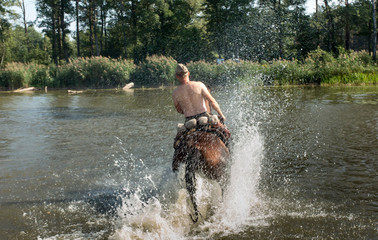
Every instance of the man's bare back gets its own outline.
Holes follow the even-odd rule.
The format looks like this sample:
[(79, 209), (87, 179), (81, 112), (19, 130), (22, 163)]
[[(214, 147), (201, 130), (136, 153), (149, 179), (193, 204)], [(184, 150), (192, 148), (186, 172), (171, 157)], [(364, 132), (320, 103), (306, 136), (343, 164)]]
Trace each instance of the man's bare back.
[(206, 87), (202, 82), (190, 81), (189, 78), (190, 73), (184, 65), (179, 64), (178, 69), (184, 71), (181, 73), (176, 71), (176, 78), (180, 81), (180, 85), (174, 90), (172, 95), (175, 106), (178, 112), (184, 114), (185, 117), (188, 117), (196, 115), (207, 112), (206, 103), (206, 99), (212, 108), (219, 114), (220, 118), (225, 119), (216, 100), (212, 97), (210, 93)]
[(206, 88), (204, 84), (200, 82), (195, 82), (191, 81), (186, 84), (181, 85), (175, 89), (173, 93), (173, 98), (175, 103), (176, 109), (177, 107), (181, 110), (185, 117), (193, 116), (202, 113), (207, 112), (205, 103), (205, 99), (202, 92)]
[[(223, 141), (224, 146), (228, 148), (228, 140), (230, 137), (230, 132), (221, 121), (210, 121), (213, 117), (208, 114), (208, 113), (212, 107), (219, 115), (220, 120), (225, 120), (225, 118), (221, 111), (219, 106), (215, 99), (213, 98), (208, 89), (202, 82), (190, 81), (189, 78), (190, 73), (184, 64), (178, 64), (176, 71), (176, 78), (180, 81), (180, 85), (173, 92), (172, 96), (175, 107), (179, 113), (183, 114), (186, 118), (186, 123), (195, 122), (194, 125), (189, 125), (183, 124), (184, 129), (179, 128), (175, 139), (174, 146), (175, 150), (172, 165), (173, 171), (177, 171), (180, 164), (185, 162), (188, 157), (188, 151), (191, 149), (187, 147), (188, 142), (186, 142), (187, 136), (193, 133), (192, 129), (196, 129), (196, 134), (191, 136), (197, 136), (197, 134), (209, 134), (216, 139)], [(202, 117), (207, 117), (208, 122), (201, 124), (196, 124), (197, 121), (191, 121), (197, 118), (198, 122)], [(206, 142), (218, 142), (216, 141), (211, 141), (206, 138)], [(208, 148), (205, 143), (202, 147)], [(219, 145), (214, 147), (218, 149)]]

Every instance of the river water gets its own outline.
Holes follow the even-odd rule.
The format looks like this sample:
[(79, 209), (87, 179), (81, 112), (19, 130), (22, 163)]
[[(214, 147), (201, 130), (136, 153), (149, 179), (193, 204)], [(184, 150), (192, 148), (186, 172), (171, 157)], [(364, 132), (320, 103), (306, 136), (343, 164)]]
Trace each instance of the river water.
[(171, 172), (172, 146), (177, 124), (184, 119), (173, 108), (171, 97), (172, 89), (136, 89), (126, 92), (111, 90), (93, 90), (71, 96), (65, 91), (18, 93), (0, 92), (0, 239), (249, 239), (378, 239), (378, 86), (346, 87), (257, 87), (233, 86), (228, 88), (217, 88), (212, 91), (227, 118), (226, 123), (232, 133), (232, 159), (229, 165), (229, 182), (223, 196), (218, 184), (202, 177), (196, 178), (201, 215), (199, 223), (193, 225), (189, 216), (192, 209), (187, 197), (182, 171), (177, 176)]

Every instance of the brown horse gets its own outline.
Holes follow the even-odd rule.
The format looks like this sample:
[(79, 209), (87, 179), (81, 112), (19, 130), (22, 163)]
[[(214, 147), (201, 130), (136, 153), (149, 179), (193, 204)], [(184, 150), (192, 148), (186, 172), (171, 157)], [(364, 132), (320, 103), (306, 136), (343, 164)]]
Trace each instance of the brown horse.
[(192, 215), (191, 217), (194, 223), (198, 221), (199, 213), (197, 206), (195, 195), (196, 191), (195, 180), (195, 172), (201, 172), (208, 178), (216, 180), (222, 184), (223, 177), (225, 173), (227, 164), (230, 157), (229, 149), (217, 134), (213, 132), (196, 130), (198, 131), (190, 131), (181, 137), (179, 143), (176, 147), (172, 165), (173, 171), (177, 171), (181, 162), (186, 164), (185, 173), (186, 188), (190, 196), (194, 210), (194, 218)]

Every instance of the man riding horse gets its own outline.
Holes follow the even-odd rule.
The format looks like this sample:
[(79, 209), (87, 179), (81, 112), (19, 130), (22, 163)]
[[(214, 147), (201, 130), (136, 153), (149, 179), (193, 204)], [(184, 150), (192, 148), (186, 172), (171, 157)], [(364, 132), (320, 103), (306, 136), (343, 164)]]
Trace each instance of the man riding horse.
[[(185, 123), (178, 127), (178, 133), (176, 137), (174, 145), (175, 151), (172, 164), (173, 171), (177, 171), (181, 162), (186, 164), (185, 178), (187, 189), (191, 198), (195, 212), (195, 217), (191, 219), (196, 223), (199, 214), (195, 198), (195, 172), (200, 171), (211, 179), (220, 180), (225, 170), (226, 164), (229, 157), (228, 140), (230, 136), (229, 130), (221, 123), (226, 119), (221, 110), (217, 102), (210, 93), (208, 89), (202, 82), (192, 81), (189, 80), (190, 73), (185, 65), (179, 63), (176, 69), (176, 77), (181, 84), (174, 90), (172, 95), (174, 104), (177, 111), (185, 116)], [(217, 116), (210, 115), (210, 106), (219, 114), (220, 122)]]

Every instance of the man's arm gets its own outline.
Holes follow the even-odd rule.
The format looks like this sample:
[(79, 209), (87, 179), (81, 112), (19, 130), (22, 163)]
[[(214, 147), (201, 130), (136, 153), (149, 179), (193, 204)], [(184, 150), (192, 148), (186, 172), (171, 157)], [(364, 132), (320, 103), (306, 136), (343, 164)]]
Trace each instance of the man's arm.
[(178, 101), (177, 102), (175, 91), (174, 91), (172, 96), (175, 107), (178, 113), (184, 114), (184, 113)]
[(210, 105), (219, 115), (221, 119), (226, 120), (226, 119), (221, 110), (217, 102), (212, 96), (207, 89), (205, 85), (203, 85), (202, 92), (202, 96), (203, 94), (204, 98), (208, 100)]
[(184, 113), (181, 107), (178, 102), (175, 101), (174, 104), (176, 109), (178, 113), (184, 114)]

